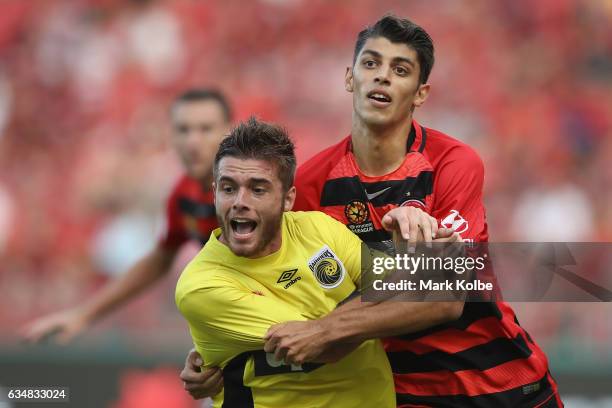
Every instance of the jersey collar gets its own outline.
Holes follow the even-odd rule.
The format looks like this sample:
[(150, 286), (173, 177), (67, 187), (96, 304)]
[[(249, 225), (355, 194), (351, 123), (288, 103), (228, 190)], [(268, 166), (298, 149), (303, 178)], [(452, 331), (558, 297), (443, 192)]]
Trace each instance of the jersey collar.
[[(426, 133), (425, 128), (420, 125), (417, 121), (413, 119), (411, 128), (408, 137), (406, 147), (406, 153), (410, 152), (417, 151), (421, 153), (425, 150), (426, 137)], [(349, 135), (348, 138), (347, 148), (347, 152), (353, 152), (352, 139), (352, 135)]]

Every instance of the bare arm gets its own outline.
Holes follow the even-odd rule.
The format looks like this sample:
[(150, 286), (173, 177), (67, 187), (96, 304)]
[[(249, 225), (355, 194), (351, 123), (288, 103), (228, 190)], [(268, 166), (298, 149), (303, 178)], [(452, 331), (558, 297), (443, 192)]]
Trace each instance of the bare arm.
[(24, 328), (23, 337), (29, 341), (37, 342), (51, 335), (57, 335), (58, 343), (66, 343), (93, 323), (136, 296), (155, 282), (169, 271), (178, 251), (174, 249), (165, 249), (157, 246), (153, 251), (141, 259), (124, 274), (108, 284), (90, 299), (81, 305), (42, 317), (34, 321)]
[[(341, 343), (358, 343), (366, 340), (415, 332), (446, 322), (458, 319), (462, 314), (464, 302), (460, 301), (446, 302), (412, 302), (387, 300), (380, 302), (362, 302), (360, 298), (356, 298), (339, 307), (327, 315), (319, 319), (305, 322), (292, 322), (282, 323), (271, 327), (266, 336), (265, 351), (275, 353), (276, 357), (295, 364), (319, 360), (321, 355), (334, 345)], [(461, 239), (459, 235), (449, 230), (439, 230), (444, 237), (433, 241), (456, 242)]]
[(326, 360), (322, 356), (330, 353), (332, 346), (339, 350), (340, 344), (354, 345), (366, 340), (415, 332), (449, 321), (459, 319), (463, 310), (463, 302), (410, 302), (390, 301), (379, 303), (366, 303), (358, 299), (354, 299), (323, 318), (304, 322), (288, 322), (272, 326), (266, 336), (265, 352), (275, 352), (275, 357), (296, 364)]
[(458, 319), (463, 311), (463, 302), (410, 302), (394, 301), (378, 303), (363, 302), (359, 299), (355, 299), (321, 319), (322, 333), (327, 342), (359, 342), (371, 339), (392, 336), (419, 331), (439, 324)]

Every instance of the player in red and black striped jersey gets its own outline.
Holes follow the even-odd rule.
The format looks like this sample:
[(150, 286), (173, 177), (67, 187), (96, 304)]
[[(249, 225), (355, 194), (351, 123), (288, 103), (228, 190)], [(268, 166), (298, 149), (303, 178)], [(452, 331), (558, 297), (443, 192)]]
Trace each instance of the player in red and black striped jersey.
[[(344, 223), (365, 241), (390, 246), (392, 229), (399, 229), (404, 236), (416, 236), (416, 224), (422, 231), (432, 231), (425, 221), (415, 221), (416, 208), (434, 217), (441, 227), (452, 228), (468, 241), (487, 242), (488, 236), (482, 193), (484, 174), (483, 165), (476, 152), (466, 145), (440, 132), (422, 127), (412, 119), (412, 111), (424, 102), (430, 89), (427, 79), (433, 63), (433, 46), (426, 32), (411, 22), (393, 17), (386, 17), (358, 35), (353, 66), (347, 69), (346, 89), (353, 94), (353, 123), (351, 135), (336, 145), (321, 152), (300, 167), (296, 176), (297, 198), (294, 210), (321, 210)], [(330, 347), (346, 342), (358, 342), (370, 338), (392, 336), (386, 339), (386, 348), (394, 375), (398, 407), (562, 407), (555, 383), (549, 372), (546, 356), (520, 325), (511, 308), (504, 302), (468, 302), (464, 304), (436, 302), (384, 302), (341, 307), (318, 321), (285, 323), (271, 329), (267, 348), (286, 358), (287, 363), (300, 363), (314, 360)]]
[(65, 343), (104, 315), (133, 298), (160, 278), (168, 273), (181, 246), (189, 240), (194, 240), (200, 244), (205, 243), (211, 232), (217, 225), (211, 186), (212, 180), (212, 164), (219, 142), (229, 130), (231, 119), (231, 110), (224, 96), (215, 90), (195, 89), (186, 92), (176, 98), (171, 108), (172, 142), (187, 172), (178, 182), (168, 200), (167, 211), (166, 229), (157, 246), (119, 278), (108, 285), (85, 303), (70, 309), (42, 317), (29, 324), (24, 330), (24, 336), (31, 341), (37, 341), (50, 335), (56, 335), (58, 342)]

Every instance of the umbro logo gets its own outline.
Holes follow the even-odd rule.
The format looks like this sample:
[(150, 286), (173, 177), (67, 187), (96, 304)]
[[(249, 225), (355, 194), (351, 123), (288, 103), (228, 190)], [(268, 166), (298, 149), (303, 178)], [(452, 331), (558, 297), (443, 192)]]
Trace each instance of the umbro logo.
[(283, 271), (277, 281), (277, 283), (282, 283), (289, 282), (283, 288), (287, 289), (301, 279), (300, 275), (294, 278), (297, 272), (297, 268), (291, 270)]

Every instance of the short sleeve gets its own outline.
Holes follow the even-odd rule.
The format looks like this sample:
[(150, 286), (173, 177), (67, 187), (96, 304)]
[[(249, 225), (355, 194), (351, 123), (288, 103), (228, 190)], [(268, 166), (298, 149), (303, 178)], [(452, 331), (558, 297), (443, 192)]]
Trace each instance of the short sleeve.
[(166, 212), (165, 229), (162, 234), (159, 241), (159, 246), (167, 249), (172, 248), (177, 248), (185, 243), (189, 239), (183, 225), (183, 221), (178, 206), (178, 199), (175, 191), (169, 198), (166, 205)]
[(445, 156), (437, 171), (434, 186), (434, 200), (432, 214), (439, 222), (442, 227), (451, 228), (460, 234), (462, 238), (476, 242), (486, 242), (488, 238), (485, 210), (482, 202), (484, 178), (484, 167), (482, 161), (475, 151), (467, 146), (457, 146), (448, 152)]

